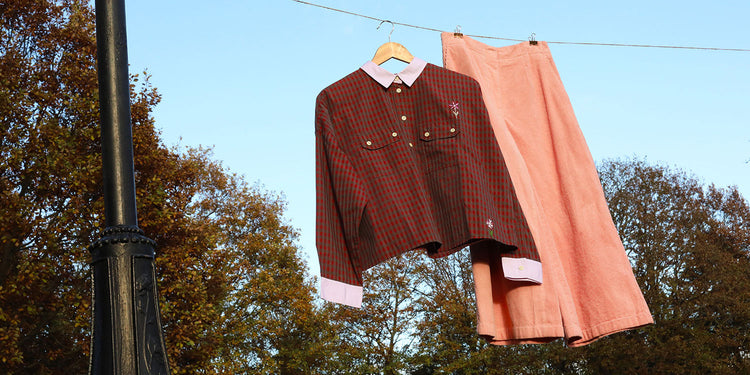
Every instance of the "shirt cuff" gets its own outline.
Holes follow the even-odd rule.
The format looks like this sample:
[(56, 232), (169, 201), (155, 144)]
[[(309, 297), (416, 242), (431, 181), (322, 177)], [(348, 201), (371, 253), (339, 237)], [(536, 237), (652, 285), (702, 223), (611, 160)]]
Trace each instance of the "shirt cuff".
[(361, 306), (363, 295), (363, 287), (344, 283), (323, 277), (321, 277), (320, 288), (320, 297), (331, 302), (343, 304), (357, 308), (361, 308)]
[(502, 265), (505, 278), (514, 281), (528, 281), (541, 284), (543, 280), (542, 264), (538, 261), (524, 258), (514, 258), (502, 257)]

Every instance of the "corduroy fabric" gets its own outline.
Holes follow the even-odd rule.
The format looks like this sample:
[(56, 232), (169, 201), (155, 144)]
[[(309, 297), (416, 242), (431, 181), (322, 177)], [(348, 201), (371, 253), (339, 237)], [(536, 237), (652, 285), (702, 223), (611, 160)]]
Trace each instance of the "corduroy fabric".
[[(329, 86), (318, 95), (316, 107), (316, 165), (317, 217), (316, 240), (322, 278), (354, 286), (362, 286), (361, 272), (408, 250), (425, 249), (430, 257), (446, 256), (474, 242), (485, 240), (491, 254), (539, 261), (537, 250), (516, 196), (499, 147), (494, 137), (478, 83), (471, 78), (427, 63), (418, 78), (411, 86), (395, 82), (385, 88), (360, 69)], [(345, 298), (328, 297), (321, 291), (323, 298), (355, 306), (350, 295)]]
[(442, 33), (444, 67), (471, 76), (480, 83), (497, 141), (501, 148), (519, 200), (539, 250), (545, 281), (542, 285), (510, 283), (502, 276), (501, 259), (483, 246), (471, 246), (477, 300), (478, 332), (494, 344), (545, 343), (564, 336), (568, 346), (583, 346), (609, 334), (653, 323), (651, 315), (633, 274), (631, 266), (609, 212), (594, 163), (546, 43), (522, 43), (505, 47), (492, 47), (465, 36), (459, 38), (450, 33)]

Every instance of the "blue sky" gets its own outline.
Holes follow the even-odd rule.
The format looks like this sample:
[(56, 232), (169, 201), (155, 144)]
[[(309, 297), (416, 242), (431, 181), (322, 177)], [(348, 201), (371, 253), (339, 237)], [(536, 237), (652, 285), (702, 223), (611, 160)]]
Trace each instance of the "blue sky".
[[(300, 245), (314, 275), (319, 273), (315, 249), (314, 100), (322, 89), (360, 67), (389, 36), (390, 24), (376, 29), (380, 22), (285, 0), (205, 1), (166, 1), (126, 0), (130, 73), (148, 71), (163, 100), (153, 113), (166, 145), (209, 146), (226, 168), (283, 195), (288, 203), (286, 217), (300, 232)], [(737, 185), (745, 197), (750, 199), (750, 52), (727, 52), (550, 44), (551, 51), (595, 161), (633, 156), (678, 167), (719, 186)], [(463, 33), (525, 40), (534, 32), (537, 40), (695, 46), (750, 49), (750, 1), (635, 1), (623, 2), (583, 1), (560, 2), (540, 0), (531, 2), (464, 1), (375, 1), (309, 0), (318, 4), (398, 22), (449, 31), (460, 25)], [(440, 35), (436, 32), (396, 25), (391, 39), (406, 46), (413, 55), (442, 66)], [(517, 43), (479, 38), (483, 42), (497, 47)], [(403, 66), (389, 62), (385, 66), (397, 72)]]

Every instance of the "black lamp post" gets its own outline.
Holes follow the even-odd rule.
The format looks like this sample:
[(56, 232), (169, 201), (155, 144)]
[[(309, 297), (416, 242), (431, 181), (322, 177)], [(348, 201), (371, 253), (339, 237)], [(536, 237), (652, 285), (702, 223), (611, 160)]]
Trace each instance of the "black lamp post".
[(106, 226), (101, 237), (89, 247), (92, 256), (93, 292), (93, 326), (90, 371), (91, 375), (118, 374), (169, 374), (169, 370), (159, 314), (154, 263), (155, 242), (144, 236), (143, 231), (138, 228), (134, 176), (132, 136), (130, 117), (129, 84), (124, 0), (96, 0), (96, 21), (98, 72), (100, 103), (105, 213)]

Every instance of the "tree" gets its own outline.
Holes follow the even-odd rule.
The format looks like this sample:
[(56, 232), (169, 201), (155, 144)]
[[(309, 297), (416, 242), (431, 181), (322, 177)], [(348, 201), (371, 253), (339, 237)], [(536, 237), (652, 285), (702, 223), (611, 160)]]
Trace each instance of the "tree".
[(712, 185), (706, 186), (684, 172), (663, 166), (648, 165), (644, 160), (608, 160), (599, 169), (612, 214), (633, 264), (635, 272), (655, 320), (655, 325), (646, 328), (615, 335), (588, 350), (588, 363), (593, 372), (687, 373), (745, 373), (750, 371), (750, 359), (747, 355), (750, 343), (750, 225), (750, 208), (735, 186), (722, 190)]
[(406, 361), (411, 351), (414, 339), (414, 331), (413, 327), (417, 314), (414, 301), (421, 283), (417, 276), (424, 266), (424, 253), (417, 251), (412, 251), (391, 259), (364, 272), (364, 292), (362, 308), (357, 309), (341, 305), (327, 304), (327, 308), (336, 325), (339, 343), (337, 346), (335, 363), (343, 367), (336, 368), (335, 373), (367, 374), (399, 374), (409, 367)]
[(419, 322), (418, 354), (410, 360), (417, 364), (412, 374), (478, 373), (497, 374), (554, 374), (567, 373), (590, 374), (656, 374), (701, 373), (724, 374), (746, 373), (750, 372), (750, 292), (750, 208), (736, 188), (719, 189), (712, 185), (707, 186), (682, 171), (635, 160), (607, 160), (598, 169), (611, 212), (634, 268), (634, 272), (656, 321), (654, 325), (611, 335), (582, 348), (566, 348), (559, 342), (543, 345), (489, 346), (479, 341), (475, 334), (474, 299), (468, 257), (460, 254), (429, 263), (420, 279), (431, 286), (419, 300), (419, 309), (425, 312)]
[(4, 3), (0, 10), (0, 131), (0, 231), (0, 360), (11, 373), (52, 373), (54, 367), (82, 374), (87, 369), (88, 337), (90, 300), (85, 245), (93, 238), (92, 229), (98, 227), (102, 201), (97, 199), (100, 173), (96, 124), (99, 117), (94, 109), (96, 76), (93, 70), (95, 50), (90, 10), (77, 4), (57, 6), (35, 2), (16, 1)]
[(416, 373), (432, 373), (438, 369), (445, 373), (465, 374), (486, 373), (487, 369), (481, 357), (487, 345), (476, 333), (476, 316), (474, 287), (470, 257), (467, 249), (446, 257), (429, 261), (422, 269), (418, 277), (424, 284), (423, 291), (416, 303), (420, 313), (416, 333), (418, 337), (417, 353), (412, 360)]
[[(86, 0), (43, 1), (19, 0), (0, 5), (0, 169), (0, 367), (8, 374), (50, 374), (85, 373), (88, 367), (91, 303), (88, 247), (103, 227), (103, 212), (96, 65), (94, 13)], [(145, 74), (131, 76), (131, 104), (139, 225), (158, 245), (156, 263), (163, 325), (171, 368), (177, 374), (256, 373), (304, 373), (325, 369), (333, 333), (313, 299), (313, 286), (298, 252), (295, 230), (283, 219), (284, 197), (263, 190), (262, 185), (251, 186), (213, 160), (210, 150), (165, 148), (150, 113), (161, 98)]]
[(417, 309), (420, 313), (416, 331), (417, 338), (417, 349), (410, 360), (413, 375), (442, 374), (547, 374), (573, 372), (578, 368), (579, 361), (575, 352), (566, 351), (560, 342), (543, 345), (493, 346), (477, 335), (476, 301), (470, 256), (467, 248), (450, 256), (428, 262), (417, 277), (424, 283), (423, 291), (416, 303)]

